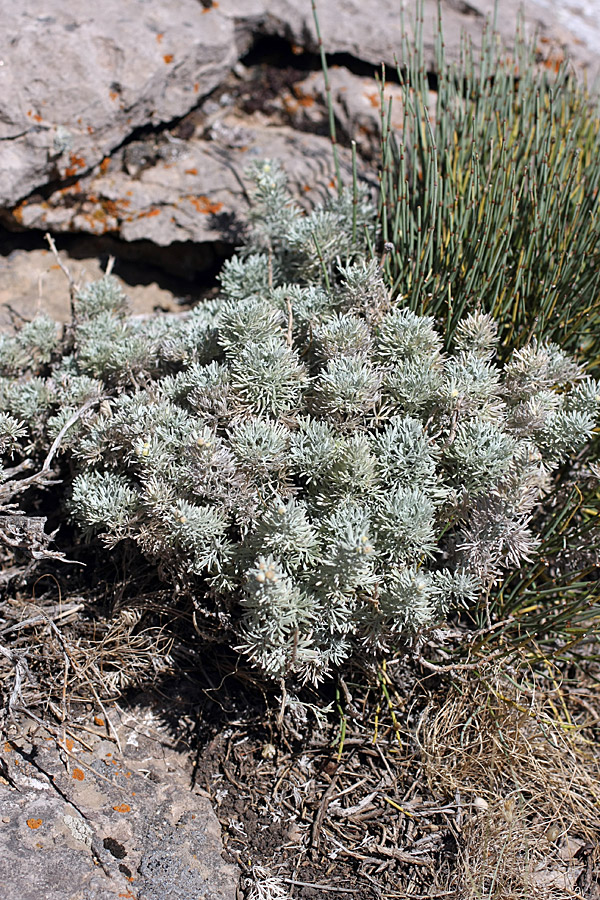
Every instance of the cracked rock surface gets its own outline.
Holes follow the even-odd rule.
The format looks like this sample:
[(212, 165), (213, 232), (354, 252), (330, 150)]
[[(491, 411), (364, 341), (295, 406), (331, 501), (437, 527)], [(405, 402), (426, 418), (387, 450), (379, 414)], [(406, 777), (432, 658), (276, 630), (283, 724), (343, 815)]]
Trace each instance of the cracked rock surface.
[[(310, 1), (302, 0), (180, 0), (167, 5), (160, 0), (108, 0), (92, 6), (85, 0), (46, 0), (42, 8), (31, 0), (16, 4), (3, 2), (0, 38), (0, 206), (11, 207), (42, 186), (76, 181), (99, 165), (137, 129), (163, 126), (189, 112), (222, 83), (238, 58), (248, 50), (257, 34), (275, 34), (290, 42), (294, 51), (317, 49)], [(382, 3), (377, 0), (329, 0), (320, 4), (319, 15), (324, 46), (329, 53), (345, 54), (372, 65), (393, 67), (402, 50), (401, 6), (406, 6), (410, 17), (411, 3)], [(599, 69), (593, 44), (585, 41), (586, 29), (575, 35), (564, 23), (564, 17), (553, 17), (543, 0), (526, 0), (525, 22), (540, 29), (541, 39), (569, 49), (580, 66), (593, 76)], [(461, 29), (466, 28), (476, 47), (479, 42), (485, 16), (493, 13), (494, 0), (445, 0), (442, 4), (446, 53), (451, 60), (459, 55)], [(424, 39), (427, 65), (433, 63), (436, 0), (426, 0), (424, 7)], [(504, 0), (497, 25), (508, 46), (514, 36), (518, 2)], [(271, 143), (266, 134), (254, 144), (263, 155)]]
[[(211, 129), (211, 139), (170, 140), (156, 146), (156, 142), (142, 142), (126, 147), (130, 152), (115, 158), (109, 166), (100, 167), (74, 184), (54, 191), (47, 199), (33, 197), (18, 206), (13, 214), (21, 227), (56, 231), (77, 231), (99, 235), (116, 234), (125, 241), (148, 240), (159, 246), (167, 246), (178, 241), (204, 242), (217, 240), (238, 243), (248, 209), (244, 172), (251, 161), (269, 157), (282, 159), (292, 188), (310, 201), (318, 202), (334, 184), (332, 180), (330, 141), (324, 137), (294, 131), (291, 127), (268, 125), (256, 119), (243, 121), (233, 113), (216, 119)], [(351, 155), (342, 149), (340, 154), (345, 177), (351, 178)]]
[(78, 176), (102, 160), (137, 127), (166, 121), (183, 114), (222, 80), (237, 58), (232, 21), (203, 8), (196, 0), (183, 0), (167, 5), (158, 0), (107, 0), (91, 6), (86, 0), (47, 0), (42, 6), (28, 1), (16, 4), (2, 3), (3, 28), (0, 44), (0, 132), (0, 204), (10, 205), (44, 183)]
[[(76, 730), (52, 739), (42, 732), (16, 735), (4, 743), (0, 756), (0, 896), (6, 900), (179, 900), (234, 900), (238, 881), (237, 867), (223, 860), (220, 827), (206, 794), (190, 787), (190, 776), (184, 755), (177, 751), (150, 709), (119, 715), (111, 711), (112, 732), (96, 719)], [(117, 733), (122, 750), (112, 736)]]

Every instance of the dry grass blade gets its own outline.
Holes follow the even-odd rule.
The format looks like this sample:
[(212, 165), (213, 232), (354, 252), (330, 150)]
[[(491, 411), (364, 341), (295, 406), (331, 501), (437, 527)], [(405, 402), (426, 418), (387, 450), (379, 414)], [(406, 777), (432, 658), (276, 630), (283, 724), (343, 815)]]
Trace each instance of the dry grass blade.
[(473, 900), (481, 898), (569, 897), (584, 869), (582, 850), (594, 848), (600, 826), (600, 764), (586, 720), (572, 712), (569, 695), (549, 680), (542, 683), (533, 676), (529, 684), (524, 666), (510, 674), (497, 667), (454, 683), (443, 695), (432, 698), (421, 714), (417, 734), (425, 772), (432, 790), (460, 794), (470, 810), (461, 830), (460, 896)]

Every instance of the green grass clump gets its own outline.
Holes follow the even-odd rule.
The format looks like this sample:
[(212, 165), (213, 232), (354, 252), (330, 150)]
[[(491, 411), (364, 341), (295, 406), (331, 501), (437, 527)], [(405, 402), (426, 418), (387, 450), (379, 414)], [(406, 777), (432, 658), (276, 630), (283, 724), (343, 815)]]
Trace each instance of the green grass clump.
[[(600, 371), (600, 229), (598, 188), (600, 181), (600, 124), (597, 95), (589, 92), (565, 61), (555, 68), (540, 64), (535, 45), (518, 30), (513, 53), (508, 53), (491, 27), (484, 28), (481, 50), (476, 54), (465, 36), (458, 63), (446, 62), (440, 23), (436, 47), (435, 78), (431, 88), (424, 65), (422, 5), (418, 8), (414, 38), (406, 36), (397, 73), (403, 88), (403, 125), (397, 135), (391, 131), (391, 109), (383, 106), (379, 211), (381, 245), (385, 244), (384, 271), (392, 295), (417, 313), (431, 315), (444, 323), (445, 346), (450, 346), (464, 314), (475, 310), (491, 314), (499, 330), (498, 354), (503, 359), (534, 339), (555, 342), (574, 355), (589, 374)], [(494, 586), (475, 619), (481, 628), (504, 622), (486, 635), (485, 642), (505, 642), (508, 648), (530, 645), (558, 648), (593, 640), (600, 623), (600, 594), (598, 588), (600, 494), (596, 479), (582, 457), (557, 471), (544, 507), (535, 513), (540, 546), (529, 562)], [(587, 459), (597, 458), (600, 440), (596, 431)]]
[(600, 183), (600, 125), (597, 96), (591, 95), (564, 62), (556, 72), (537, 64), (535, 46), (517, 34), (514, 53), (506, 53), (492, 29), (484, 29), (481, 52), (476, 56), (465, 37), (459, 63), (445, 61), (443, 37), (438, 36), (435, 93), (430, 89), (423, 61), (422, 20), (418, 19), (415, 40), (407, 40), (401, 54), (405, 67), (397, 72), (404, 89), (402, 130), (396, 135), (391, 132), (389, 110), (384, 110), (380, 210), (382, 240), (394, 244), (385, 266), (391, 288), (413, 310), (443, 319), (448, 343), (464, 313), (475, 309), (492, 313), (501, 328), (501, 344), (507, 353), (536, 336), (560, 343), (563, 348), (584, 358), (590, 368), (600, 365), (600, 229), (598, 188)]

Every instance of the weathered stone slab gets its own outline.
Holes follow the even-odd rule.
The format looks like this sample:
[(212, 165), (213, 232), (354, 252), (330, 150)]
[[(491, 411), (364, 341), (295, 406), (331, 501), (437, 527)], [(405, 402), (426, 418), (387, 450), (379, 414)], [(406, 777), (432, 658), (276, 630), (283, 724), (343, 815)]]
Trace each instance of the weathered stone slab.
[[(346, 143), (355, 139), (360, 157), (364, 160), (379, 162), (380, 153), (381, 115), (382, 99), (386, 115), (391, 107), (390, 128), (399, 133), (403, 128), (403, 88), (397, 83), (387, 81), (382, 94), (379, 84), (371, 77), (359, 76), (342, 66), (334, 65), (328, 71), (331, 98), (340, 138)], [(323, 72), (315, 71), (285, 91), (272, 104), (289, 118), (294, 126), (301, 131), (310, 129), (313, 125), (317, 127), (322, 120), (327, 100)], [(435, 116), (435, 94), (429, 115)]]
[[(328, 53), (345, 53), (379, 67), (382, 62), (393, 67), (397, 58), (402, 64), (402, 41), (403, 21), (408, 28), (412, 25), (417, 4), (414, 0), (398, 0), (384, 3), (375, 0), (317, 0), (318, 17), (323, 44)], [(584, 71), (593, 79), (600, 70), (600, 20), (597, 3), (571, 4), (554, 0), (500, 0), (495, 25), (507, 49), (513, 47), (517, 22), (522, 8), (526, 29), (530, 34), (539, 33), (542, 53), (567, 53), (580, 71)], [(236, 21), (238, 36), (243, 34), (248, 41), (248, 30), (260, 30), (287, 38), (299, 46), (317, 49), (311, 3), (306, 0), (248, 0), (242, 6), (238, 0), (220, 0), (218, 12)], [(481, 44), (481, 36), (486, 19), (494, 16), (495, 0), (441, 0), (445, 52), (449, 60), (459, 60), (462, 34), (465, 30), (477, 50)], [(435, 36), (437, 28), (438, 7), (437, 0), (423, 0), (423, 33), (426, 64), (431, 66), (435, 59)]]
[(223, 79), (237, 58), (233, 21), (194, 0), (180, 0), (168, 5), (159, 0), (107, 0), (95, 5), (83, 0), (48, 0), (42, 5), (27, 0), (17, 3), (1, 2), (2, 24), (0, 35), (0, 205), (11, 205), (45, 182), (81, 175), (102, 160), (137, 127), (166, 122), (185, 113)]
[[(39, 249), (26, 251), (17, 249), (5, 257), (0, 257), (0, 331), (10, 330), (15, 321), (8, 310), (12, 310), (28, 321), (42, 312), (59, 322), (70, 321), (71, 312), (69, 292), (67, 279), (49, 250)], [(132, 313), (136, 315), (146, 315), (158, 311), (176, 312), (182, 310), (182, 304), (175, 302), (171, 291), (160, 287), (155, 281), (145, 284), (123, 285), (129, 299)], [(61, 256), (76, 283), (82, 285), (99, 279), (105, 274), (98, 258), (74, 258), (61, 251)]]
[[(258, 33), (278, 34), (300, 48), (317, 49), (310, 0), (223, 0), (217, 1), (179, 0), (167, 5), (158, 0), (109, 0), (94, 6), (82, 0), (47, 0), (43, 9), (29, 0), (17, 4), (3, 0), (0, 39), (0, 206), (10, 206), (44, 184), (86, 174), (138, 127), (161, 125), (185, 114), (225, 78), (230, 68)], [(319, 16), (324, 45), (328, 53), (344, 53), (377, 66), (383, 61), (389, 67), (402, 60), (402, 7), (408, 24), (414, 12), (414, 3), (382, 3), (377, 0), (328, 0), (319, 4)], [(599, 67), (592, 27), (573, 33), (563, 15), (554, 15), (546, 0), (526, 0), (525, 19), (530, 28), (538, 27), (546, 52), (566, 49), (591, 77)], [(477, 48), (486, 16), (493, 13), (493, 0), (444, 0), (442, 7), (447, 58), (458, 58), (462, 29), (466, 29)], [(508, 47), (514, 40), (519, 0), (503, 0), (496, 26)], [(425, 0), (423, 29), (427, 64), (433, 63), (437, 5), (435, 0)]]
[(5, 900), (110, 900), (125, 898), (132, 900), (235, 900), (238, 877), (237, 868), (223, 860), (219, 825), (208, 798), (192, 788), (180, 754), (169, 747), (170, 741), (152, 714), (140, 711), (139, 717), (124, 717), (117, 727), (123, 752), (111, 741), (103, 739), (93, 721), (80, 734), (57, 741), (37, 735), (27, 740), (20, 736), (4, 744), (0, 756), (0, 896)]
[[(247, 217), (248, 207), (246, 169), (251, 161), (275, 157), (283, 165), (295, 194), (315, 203), (324, 199), (335, 183), (330, 139), (318, 135), (296, 132), (287, 126), (269, 126), (258, 117), (241, 119), (234, 113), (226, 113), (212, 123), (209, 141), (201, 137), (161, 145), (164, 152), (153, 156), (149, 165), (138, 168), (117, 155), (108, 166), (102, 165), (75, 184), (55, 191), (46, 200), (35, 196), (23, 202), (12, 212), (20, 227), (55, 231), (77, 231), (100, 235), (115, 234), (126, 241), (149, 240), (160, 246), (187, 241), (199, 242), (216, 241), (239, 242), (241, 229)], [(341, 149), (340, 155), (347, 181), (351, 178), (351, 158), (349, 152)], [(145, 152), (140, 148), (138, 157), (143, 158)]]

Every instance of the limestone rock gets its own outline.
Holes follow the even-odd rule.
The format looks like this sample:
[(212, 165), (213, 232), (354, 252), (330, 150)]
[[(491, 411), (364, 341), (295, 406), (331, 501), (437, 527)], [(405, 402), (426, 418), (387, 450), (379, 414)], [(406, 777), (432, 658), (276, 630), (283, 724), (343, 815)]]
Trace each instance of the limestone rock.
[[(58, 322), (68, 322), (71, 314), (68, 282), (50, 251), (42, 249), (28, 250), (16, 249), (5, 258), (0, 258), (0, 331), (9, 330), (15, 321), (10, 314), (11, 308), (27, 321), (42, 311)], [(138, 315), (150, 314), (157, 310), (175, 312), (182, 310), (182, 304), (174, 302), (172, 291), (161, 288), (155, 281), (147, 284), (124, 285), (124, 290), (130, 301), (132, 313)], [(67, 253), (61, 252), (61, 257), (66, 264), (75, 282), (82, 285), (100, 278), (105, 274), (97, 257), (79, 258), (70, 257)]]
[[(189, 241), (197, 243), (212, 241), (238, 242), (248, 209), (246, 168), (253, 159), (277, 158), (287, 173), (293, 193), (311, 202), (321, 201), (335, 185), (330, 139), (318, 135), (301, 133), (285, 126), (270, 126), (259, 119), (241, 119), (233, 112), (222, 115), (210, 126), (210, 141), (204, 138), (167, 142), (165, 152), (130, 173), (127, 169), (131, 164), (115, 158), (109, 166), (100, 166), (73, 185), (57, 189), (46, 199), (34, 196), (23, 202), (12, 212), (20, 227), (59, 231), (80, 231), (98, 235), (116, 234), (125, 241), (149, 240), (160, 246)], [(347, 182), (351, 172), (350, 152), (342, 150), (340, 154)], [(146, 158), (140, 150), (139, 159)]]
[(125, 897), (137, 900), (235, 900), (238, 869), (223, 860), (220, 827), (207, 797), (192, 789), (180, 754), (169, 747), (170, 741), (150, 712), (141, 710), (138, 716), (124, 716), (117, 728), (123, 750), (122, 754), (114, 742), (104, 739), (94, 722), (77, 736), (56, 741), (38, 736), (8, 740), (0, 754), (0, 896), (5, 900), (112, 900)]
[[(383, 61), (388, 67), (395, 67), (396, 59), (402, 64), (402, 15), (407, 26), (411, 25), (416, 5), (414, 0), (400, 0), (384, 3), (376, 0), (317, 0), (318, 17), (323, 44), (328, 53), (346, 53), (357, 59), (379, 66)], [(600, 26), (597, 0), (586, 5), (569, 3), (564, 0), (501, 0), (495, 25), (507, 49), (513, 46), (519, 13), (523, 8), (525, 25), (530, 34), (538, 33), (542, 51), (553, 54), (565, 53), (572, 58), (577, 68), (586, 72), (591, 79), (599, 73)], [(249, 30), (259, 30), (285, 37), (297, 45), (315, 50), (317, 46), (311, 4), (305, 0), (246, 0), (242, 8), (238, 0), (220, 0), (219, 13), (236, 21), (238, 42), (243, 34), (247, 44)], [(459, 60), (462, 31), (466, 31), (476, 49), (480, 46), (481, 36), (486, 18), (493, 19), (495, 2), (490, 0), (442, 0), (441, 7), (446, 54), (449, 60)], [(437, 24), (437, 0), (424, 0), (423, 15), (423, 33), (426, 64), (431, 66), (435, 59), (435, 36)]]
[[(225, 78), (228, 72), (258, 33), (280, 34), (299, 48), (317, 49), (310, 0), (219, 0), (178, 0), (168, 6), (159, 0), (111, 0), (93, 6), (83, 0), (46, 0), (42, 14), (38, 4), (25, 0), (18, 4), (3, 2), (0, 46), (0, 206), (11, 206), (41, 186), (86, 175), (140, 126), (160, 126), (186, 114)], [(383, 61), (391, 68), (402, 53), (401, 3), (382, 3), (377, 0), (329, 0), (318, 5), (323, 44), (329, 53), (344, 53), (377, 66)], [(525, 19), (530, 28), (538, 27), (546, 47), (569, 51), (579, 66), (591, 76), (599, 72), (595, 42), (600, 32), (581, 20), (577, 35), (569, 27), (572, 20), (552, 13), (546, 0), (526, 0)], [(442, 4), (446, 51), (449, 59), (457, 59), (463, 27), (478, 47), (485, 17), (493, 12), (494, 0), (445, 0)], [(497, 25), (507, 47), (513, 42), (520, 0), (504, 0)], [(424, 35), (427, 64), (432, 65), (437, 4), (434, 0), (426, 0), (424, 7)], [(406, 19), (410, 21), (414, 5), (404, 0)]]
[(11, 205), (44, 183), (80, 176), (102, 160), (137, 127), (166, 122), (185, 113), (223, 79), (236, 59), (233, 21), (194, 0), (179, 0), (171, 5), (158, 0), (105, 0), (99, 5), (80, 0), (48, 0), (42, 5), (25, 0), (21, 3), (2, 3), (2, 27), (0, 35), (0, 205)]
[[(379, 163), (381, 123), (381, 93), (379, 84), (371, 77), (359, 76), (342, 66), (334, 65), (329, 70), (329, 81), (332, 101), (338, 129), (338, 139), (342, 138), (345, 143), (355, 140), (360, 158)], [(283, 92), (275, 103), (300, 131), (305, 131), (320, 123), (327, 101), (323, 73), (316, 70)], [(386, 116), (391, 102), (392, 115), (390, 124), (393, 131), (401, 133), (403, 121), (403, 89), (398, 83), (387, 82), (382, 95)], [(435, 117), (435, 101), (429, 115)]]

